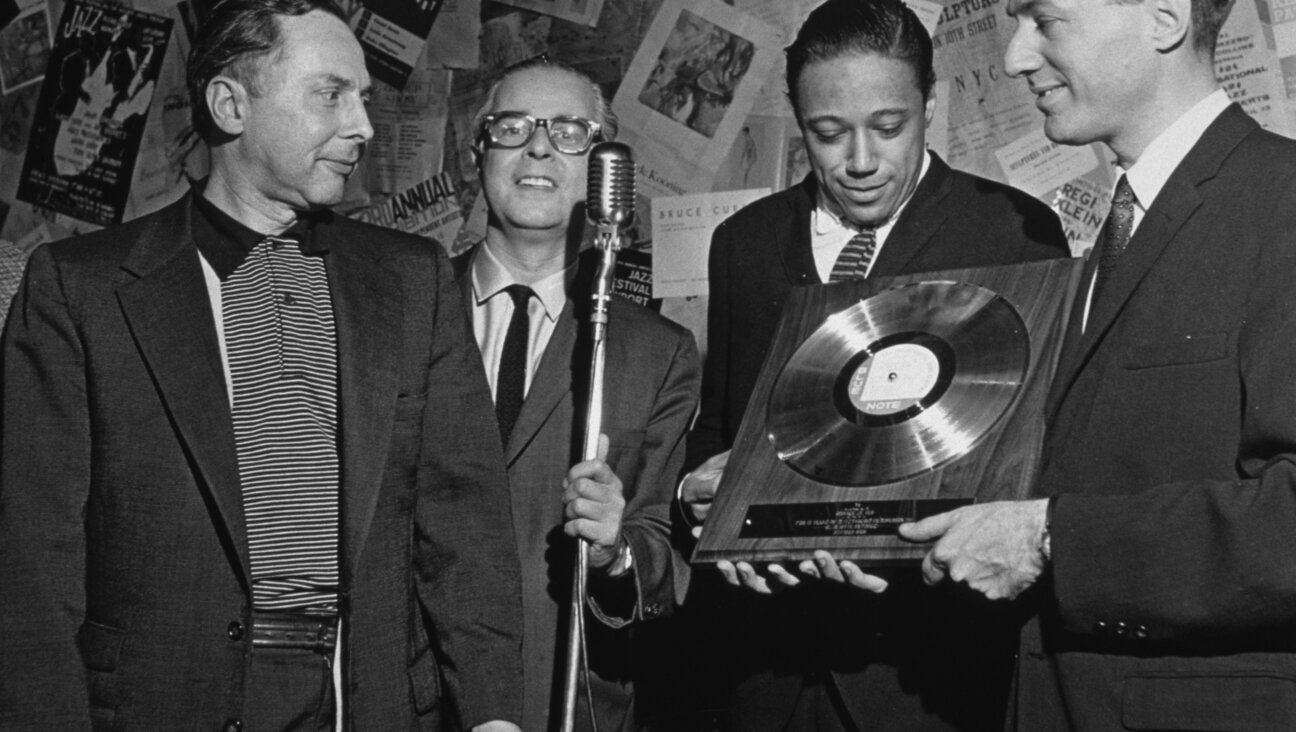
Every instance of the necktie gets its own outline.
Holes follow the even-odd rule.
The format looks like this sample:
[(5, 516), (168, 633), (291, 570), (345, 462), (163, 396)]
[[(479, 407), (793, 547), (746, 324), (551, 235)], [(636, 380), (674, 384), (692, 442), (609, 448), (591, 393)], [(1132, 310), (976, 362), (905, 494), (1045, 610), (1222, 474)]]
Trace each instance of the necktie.
[(529, 322), (528, 307), (533, 291), (527, 286), (515, 284), (504, 289), (513, 301), (514, 309), (505, 338), (499, 364), (496, 386), (496, 411), (502, 440), (506, 443), (521, 410), (525, 394), (525, 379), (527, 347), (529, 338)]
[(1095, 299), (1105, 283), (1109, 280), (1119, 257), (1127, 247), (1132, 231), (1136, 198), (1124, 174), (1118, 180), (1109, 212), (1102, 229), (1102, 247), (1100, 251), (1097, 276), (1095, 287)]
[(866, 228), (857, 233), (846, 245), (836, 260), (830, 274), (829, 281), (832, 282), (862, 279), (866, 276), (877, 247), (876, 232), (874, 228)]

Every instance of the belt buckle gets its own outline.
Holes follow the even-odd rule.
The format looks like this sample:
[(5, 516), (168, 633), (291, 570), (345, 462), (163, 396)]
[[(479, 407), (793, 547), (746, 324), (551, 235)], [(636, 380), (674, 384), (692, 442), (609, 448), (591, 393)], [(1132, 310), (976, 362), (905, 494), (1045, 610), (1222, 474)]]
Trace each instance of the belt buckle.
[(252, 616), (252, 639), (254, 648), (272, 648), (306, 650), (330, 654), (337, 646), (337, 616), (331, 616), (259, 612), (254, 612)]

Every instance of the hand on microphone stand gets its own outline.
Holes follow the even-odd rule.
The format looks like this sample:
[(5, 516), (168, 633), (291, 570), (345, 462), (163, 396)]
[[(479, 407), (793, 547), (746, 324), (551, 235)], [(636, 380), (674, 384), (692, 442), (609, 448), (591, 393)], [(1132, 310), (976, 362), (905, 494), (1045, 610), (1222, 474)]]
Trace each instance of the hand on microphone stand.
[(607, 434), (600, 434), (597, 458), (576, 464), (569, 471), (565, 480), (563, 498), (565, 519), (564, 530), (566, 534), (589, 542), (589, 566), (594, 569), (606, 571), (614, 575), (624, 573), (623, 562), (616, 562), (624, 550), (621, 532), (621, 522), (625, 507), (622, 483), (606, 462), (609, 444)]

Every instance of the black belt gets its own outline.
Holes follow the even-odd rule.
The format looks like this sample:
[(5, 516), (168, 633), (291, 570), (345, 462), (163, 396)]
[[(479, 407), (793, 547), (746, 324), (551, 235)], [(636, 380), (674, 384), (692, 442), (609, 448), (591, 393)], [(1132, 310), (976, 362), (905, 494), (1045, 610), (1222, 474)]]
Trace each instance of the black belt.
[(272, 648), (308, 650), (330, 653), (337, 647), (338, 616), (310, 615), (273, 612), (254, 612), (252, 614), (252, 640), (254, 648)]

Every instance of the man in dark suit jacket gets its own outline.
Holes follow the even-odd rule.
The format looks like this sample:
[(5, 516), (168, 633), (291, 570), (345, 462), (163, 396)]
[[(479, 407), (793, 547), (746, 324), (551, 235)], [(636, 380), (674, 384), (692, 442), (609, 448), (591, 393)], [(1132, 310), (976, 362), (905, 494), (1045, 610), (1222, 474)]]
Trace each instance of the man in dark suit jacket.
[[(329, 215), (372, 130), (362, 104), (369, 85), (360, 47), (336, 7), (312, 0), (232, 0), (216, 7), (198, 35), (188, 69), (200, 128), (212, 144), (212, 178), (173, 206), (115, 229), (42, 247), (34, 255), (4, 333), (0, 416), (0, 616), (0, 728), (7, 730), (142, 729), (351, 729), (368, 730), (511, 729), (520, 709), (516, 552), (496, 531), (509, 515), (499, 448), (487, 426), (490, 407), (447, 261), (433, 243)], [(243, 335), (271, 349), (272, 401), (246, 396)], [(292, 491), (279, 515), (249, 493), (257, 469), (269, 466), (269, 491)], [(265, 297), (234, 297), (241, 271), (276, 277)], [(249, 443), (248, 409), (261, 409), (271, 440)], [(245, 326), (256, 313), (275, 313), (283, 327), (250, 330)], [(252, 443), (293, 461), (292, 473), (246, 448)], [(312, 540), (267, 530), (275, 515)], [(268, 553), (267, 540), (293, 546), (282, 557)], [(282, 419), (304, 412), (324, 417), (309, 424)], [(313, 368), (333, 376), (302, 382)]]
[[(697, 349), (689, 332), (639, 305), (615, 298), (608, 310), (602, 431), (608, 439), (601, 459), (582, 461), (591, 356), (589, 313), (591, 281), (600, 253), (590, 248), (578, 257), (586, 195), (588, 151), (598, 137), (613, 138), (616, 126), (599, 89), (587, 77), (565, 66), (542, 61), (511, 70), (492, 87), (476, 123), (480, 134), (475, 150), (490, 214), (486, 241), (454, 261), (486, 373), (496, 399), (497, 419), (491, 421), (503, 441), (512, 497), (513, 523), (523, 573), (525, 731), (556, 730), (563, 712), (563, 674), (575, 553), (573, 535), (591, 542), (587, 633), (591, 688), (582, 685), (577, 707), (577, 729), (591, 729), (587, 700), (592, 702), (600, 731), (639, 729), (632, 698), (632, 630), (641, 622), (664, 617), (674, 609), (686, 568), (670, 544), (670, 508), (674, 482), (684, 460), (684, 433), (696, 409), (699, 375)], [(524, 361), (515, 363), (520, 410), (509, 412), (508, 333), (514, 321), (522, 324)], [(508, 291), (525, 285), (519, 306)]]
[(991, 597), (1014, 597), (1038, 582), (1021, 602), (1036, 603), (1039, 613), (1023, 634), (1013, 718), (1019, 729), (1291, 729), (1296, 723), (1295, 655), (1286, 634), (1296, 617), (1296, 550), (1291, 540), (1296, 512), (1296, 387), (1291, 376), (1296, 356), (1296, 143), (1262, 130), (1218, 89), (1211, 56), (1230, 4), (1181, 2), (1117, 5), (1085, 1), (1049, 6), (1009, 3), (1020, 25), (1007, 51), (1006, 69), (1029, 80), (1051, 140), (1068, 143), (1104, 142), (1115, 153), (1122, 172), (1112, 210), (1081, 285), (1050, 400), (1038, 495), (1057, 497), (970, 507), (903, 529), (915, 540), (941, 537), (923, 564), (930, 582), (952, 577)]
[[(931, 41), (914, 14), (898, 2), (829, 1), (811, 13), (788, 52), (788, 87), (814, 170), (800, 185), (753, 203), (723, 223), (714, 234), (710, 253), (708, 339), (701, 414), (689, 437), (689, 464), (700, 465), (682, 484), (685, 514), (702, 519), (760, 373), (790, 288), (827, 282), (836, 255), (856, 230), (869, 230), (880, 242), (866, 276), (877, 277), (950, 269), (1004, 265), (1067, 256), (1066, 238), (1056, 217), (1043, 203), (1015, 189), (953, 170), (925, 148), (924, 130), (934, 108)], [(998, 724), (1006, 694), (1016, 631), (1012, 618), (966, 596), (949, 609), (942, 594), (923, 590), (916, 576), (893, 578), (892, 587), (879, 598), (829, 585), (804, 586), (775, 598), (725, 597), (710, 587), (688, 605), (699, 634), (710, 638), (722, 627), (733, 631), (719, 655), (732, 659), (739, 678), (731, 726), (740, 730), (866, 729), (986, 729)], [(731, 580), (764, 591), (801, 580), (777, 564), (769, 578), (742, 564), (722, 567)], [(864, 578), (851, 563), (843, 563), (843, 570)], [(808, 562), (803, 571), (816, 575), (818, 568)]]

